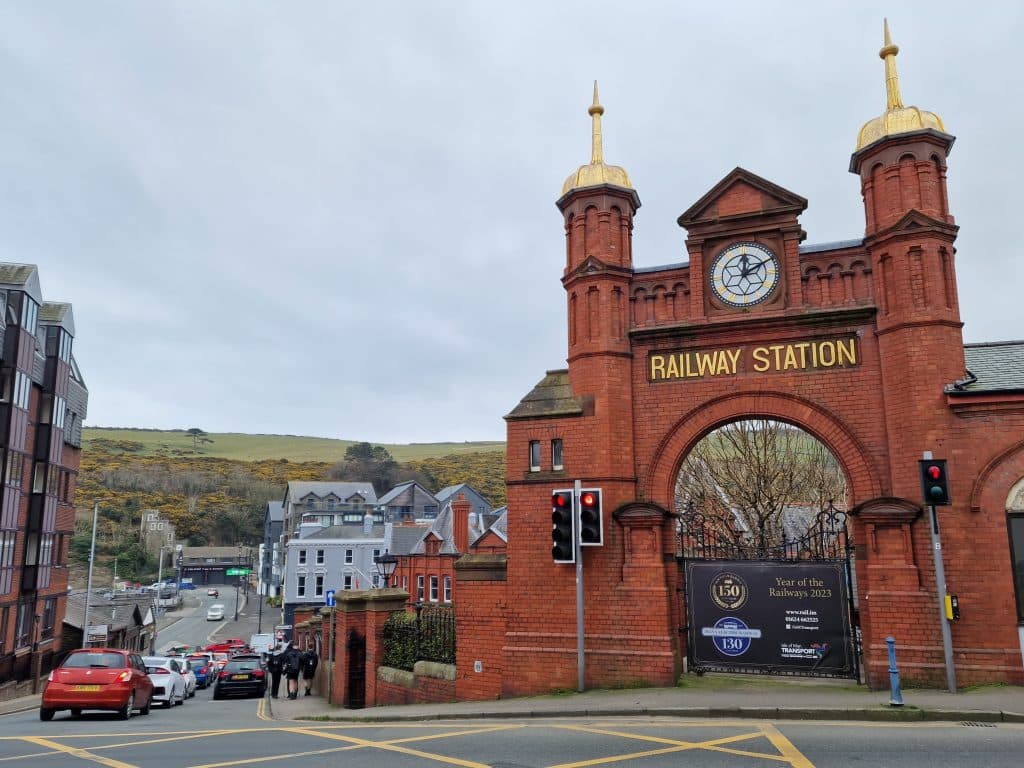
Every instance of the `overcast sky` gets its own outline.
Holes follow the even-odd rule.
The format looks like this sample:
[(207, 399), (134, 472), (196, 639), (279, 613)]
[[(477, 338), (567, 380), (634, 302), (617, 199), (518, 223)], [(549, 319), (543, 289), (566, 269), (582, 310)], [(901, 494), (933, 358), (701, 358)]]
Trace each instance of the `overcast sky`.
[(607, 161), (627, 168), (643, 204), (635, 221), (634, 262), (638, 268), (685, 261), (684, 235), (675, 218), (737, 165), (809, 199), (801, 221), (811, 243), (860, 237), (865, 227), (858, 178), (846, 171), (859, 127), (885, 108), (881, 18), (889, 13), (905, 103), (935, 111), (957, 139), (949, 160), (949, 197), (958, 225), (958, 282), (966, 342), (1024, 339), (1024, 248), (1017, 239), (1024, 210), (1021, 3), (627, 2), (417, 2), (0, 0), (0, 261), (37, 263), (45, 300), (72, 302), (77, 326), (74, 353), (91, 393), (87, 425), (314, 435), (377, 442), (505, 439), (504, 416), (548, 370), (566, 365), (563, 224), (555, 203), (566, 175), (589, 160), (591, 81), (600, 81)]

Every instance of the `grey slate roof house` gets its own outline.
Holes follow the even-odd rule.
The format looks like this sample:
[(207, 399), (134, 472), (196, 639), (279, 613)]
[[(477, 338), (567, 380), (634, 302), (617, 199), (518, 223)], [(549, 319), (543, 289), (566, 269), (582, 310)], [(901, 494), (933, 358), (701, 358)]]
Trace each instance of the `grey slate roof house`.
[(440, 505), (436, 497), (422, 486), (414, 481), (410, 481), (396, 486), (377, 500), (377, 509), (382, 512), (386, 521), (397, 523), (405, 521), (424, 519), (432, 519), (438, 516)]
[(327, 526), (346, 522), (361, 524), (365, 511), (372, 510), (379, 500), (371, 482), (315, 481), (289, 481), (283, 500), (284, 517), (283, 532), (289, 536), (295, 536), (300, 524), (305, 521), (314, 521)]

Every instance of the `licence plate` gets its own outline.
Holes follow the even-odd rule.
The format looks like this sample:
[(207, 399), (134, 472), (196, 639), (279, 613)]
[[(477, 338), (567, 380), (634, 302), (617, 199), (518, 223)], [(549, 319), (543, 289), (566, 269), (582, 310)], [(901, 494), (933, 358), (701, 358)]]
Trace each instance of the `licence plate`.
[(102, 685), (75, 685), (72, 690), (77, 691), (96, 692), (102, 689)]
[(249, 679), (249, 675), (245, 674), (235, 674), (231, 676), (232, 681), (233, 680), (247, 680)]

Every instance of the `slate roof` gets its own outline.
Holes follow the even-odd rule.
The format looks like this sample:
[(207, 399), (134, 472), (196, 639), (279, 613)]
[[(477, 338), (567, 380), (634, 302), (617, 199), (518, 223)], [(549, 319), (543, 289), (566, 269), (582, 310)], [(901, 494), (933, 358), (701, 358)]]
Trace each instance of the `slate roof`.
[(454, 543), (453, 528), (453, 513), (451, 504), (446, 504), (437, 517), (433, 520), (429, 529), (421, 536), (419, 541), (411, 548), (409, 555), (426, 554), (425, 540), (432, 534), (442, 540), (439, 554), (460, 554)]
[(42, 294), (36, 265), (8, 263), (0, 263), (0, 285), (17, 287), (24, 290), (40, 304), (42, 300)]
[(284, 511), (283, 502), (269, 501), (268, 503), (268, 508), (269, 522), (283, 522), (284, 518)]
[(70, 335), (74, 336), (75, 332), (75, 326), (72, 306), (70, 303), (54, 302), (46, 302), (44, 301), (40, 307), (38, 318), (41, 323), (45, 324), (58, 325), (64, 328)]
[(483, 529), (473, 541), (471, 547), (476, 545), (487, 533), (492, 532), (502, 540), (508, 543), (507, 526), (507, 514), (508, 510), (507, 505), (494, 510), (493, 514), (486, 517), (495, 516), (493, 521)]
[(377, 505), (386, 505), (411, 487), (416, 486), (428, 497), (434, 498), (434, 496), (425, 488), (414, 481), (408, 481), (394, 487), (377, 500)]
[(358, 540), (383, 539), (385, 534), (384, 526), (380, 524), (374, 525), (369, 533), (364, 532), (362, 524), (353, 523), (345, 525), (334, 525), (323, 528), (303, 538), (290, 539), (289, 543), (297, 545), (313, 539)]
[(410, 525), (391, 525), (390, 536), (387, 550), (393, 555), (409, 555), (415, 545), (421, 541), (426, 532), (430, 529), (430, 525), (420, 524)]
[(567, 369), (547, 371), (545, 376), (520, 402), (504, 419), (511, 420), (533, 418), (537, 417), (574, 416), (582, 415), (584, 411), (582, 401), (573, 395)]
[(464, 489), (471, 491), (479, 496), (483, 498), (482, 494), (466, 482), (454, 485), (443, 488), (434, 495), (439, 502), (443, 504), (456, 497), (456, 494)]
[(239, 557), (239, 550), (237, 546), (200, 546), (196, 547), (183, 547), (182, 554), (183, 559), (198, 558), (210, 558), (222, 560), (237, 560)]
[[(138, 625), (143, 625), (153, 604), (153, 596), (148, 594), (123, 594), (117, 593), (110, 599), (103, 597), (103, 593), (93, 590), (89, 614), (90, 625), (109, 624), (111, 631), (136, 626), (135, 610), (138, 609)], [(79, 629), (83, 629), (85, 614), (86, 590), (82, 590), (68, 593), (64, 623)]]
[(799, 254), (809, 254), (828, 251), (859, 247), (863, 245), (863, 238), (851, 239), (846, 240), (804, 245), (799, 246)]
[(1024, 340), (971, 344), (964, 346), (966, 369), (972, 375), (963, 380), (946, 385), (945, 393), (955, 395), (964, 395), (978, 393), (1005, 392), (1024, 392)]
[(286, 495), (294, 501), (301, 499), (310, 494), (324, 498), (332, 493), (343, 500), (357, 494), (363, 497), (368, 504), (374, 504), (378, 501), (372, 483), (364, 481), (356, 482), (324, 481), (289, 481)]

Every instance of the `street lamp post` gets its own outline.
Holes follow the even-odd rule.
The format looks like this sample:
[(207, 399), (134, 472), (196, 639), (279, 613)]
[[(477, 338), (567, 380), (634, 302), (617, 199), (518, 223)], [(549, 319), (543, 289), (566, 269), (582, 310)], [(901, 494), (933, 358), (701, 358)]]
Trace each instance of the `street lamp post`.
[(383, 555), (377, 555), (374, 559), (375, 568), (383, 579), (385, 589), (389, 586), (391, 577), (394, 573), (397, 567), (398, 557), (385, 551)]
[[(241, 591), (242, 583), (242, 576), (238, 574), (236, 585), (234, 620), (236, 623), (238, 620), (238, 614), (239, 592)], [(241, 545), (238, 545), (238, 555), (236, 559), (238, 566), (237, 570), (241, 573), (242, 567), (242, 549)]]

